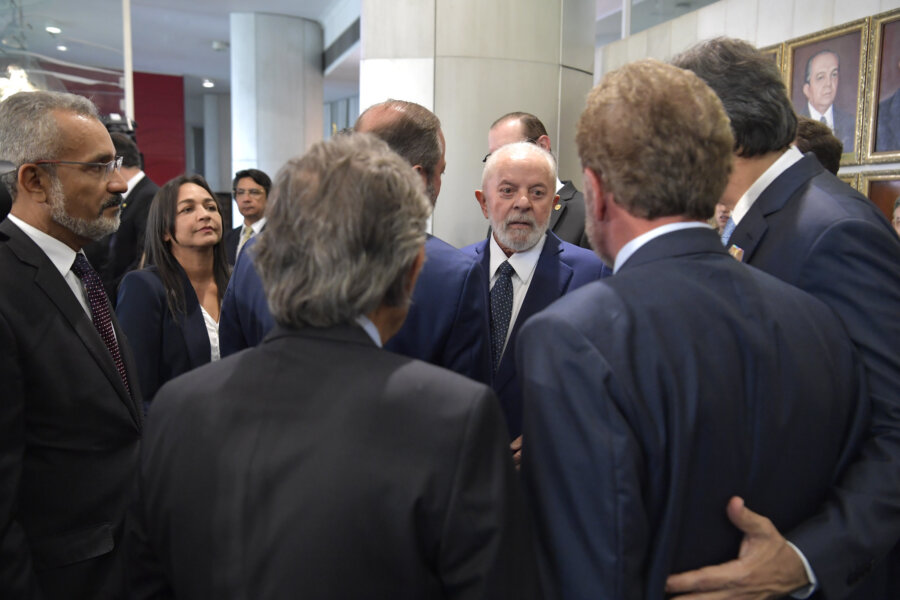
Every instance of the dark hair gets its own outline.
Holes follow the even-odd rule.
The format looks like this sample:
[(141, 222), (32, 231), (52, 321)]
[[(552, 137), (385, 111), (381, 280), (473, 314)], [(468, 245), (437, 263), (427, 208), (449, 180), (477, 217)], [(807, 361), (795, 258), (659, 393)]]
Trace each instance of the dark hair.
[(122, 167), (135, 167), (142, 168), (142, 156), (136, 144), (129, 135), (119, 132), (111, 132), (110, 136), (114, 145), (116, 154), (123, 157)]
[(796, 144), (801, 153), (812, 152), (823, 166), (833, 174), (837, 174), (840, 167), (840, 163), (843, 150), (843, 143), (833, 133), (827, 125), (811, 118), (800, 116), (798, 124)]
[(232, 185), (232, 190), (236, 189), (238, 181), (243, 178), (249, 177), (250, 178), (259, 185), (263, 187), (268, 197), (272, 185), (271, 178), (263, 171), (256, 169), (246, 169), (237, 172), (234, 177)]
[[(426, 108), (416, 103), (399, 100), (390, 99), (382, 103), (374, 105), (362, 113), (354, 126), (356, 131), (371, 133), (386, 142), (391, 149), (402, 157), (412, 166), (419, 165), (424, 171), (426, 179), (430, 180), (444, 153), (440, 139), (441, 125), (437, 116)], [(368, 123), (367, 118), (379, 113), (384, 117), (373, 123)]]
[(797, 119), (779, 71), (771, 58), (761, 53), (746, 41), (723, 37), (719, 37), (698, 44), (673, 58), (671, 62), (676, 66), (694, 72), (718, 95), (730, 119), (735, 139), (735, 150), (739, 156), (748, 158), (786, 149), (796, 138)]
[[(185, 292), (182, 287), (181, 274), (183, 270), (171, 251), (171, 242), (165, 240), (166, 234), (173, 238), (175, 234), (175, 218), (178, 194), (181, 186), (188, 183), (196, 184), (208, 192), (216, 203), (218, 213), (222, 214), (221, 206), (217, 197), (212, 191), (203, 177), (196, 174), (186, 174), (175, 177), (160, 188), (154, 197), (149, 210), (145, 236), (146, 264), (156, 266), (166, 292), (168, 307), (173, 316), (185, 312)], [(224, 235), (225, 224), (223, 222), (223, 236), (213, 248), (214, 261), (213, 272), (218, 290), (218, 302), (221, 303), (230, 275), (230, 271), (225, 254)]]
[(811, 70), (811, 65), (814, 59), (821, 55), (825, 54), (829, 54), (834, 55), (838, 63), (838, 71), (840, 67), (840, 59), (839, 55), (835, 51), (824, 49), (817, 52), (810, 57), (806, 63), (805, 72), (804, 82), (809, 84), (810, 80)]
[(510, 112), (500, 117), (491, 125), (491, 129), (500, 124), (507, 121), (516, 119), (520, 121), (522, 129), (523, 138), (534, 143), (542, 136), (547, 135), (547, 131), (544, 125), (539, 118), (532, 114), (525, 112)]

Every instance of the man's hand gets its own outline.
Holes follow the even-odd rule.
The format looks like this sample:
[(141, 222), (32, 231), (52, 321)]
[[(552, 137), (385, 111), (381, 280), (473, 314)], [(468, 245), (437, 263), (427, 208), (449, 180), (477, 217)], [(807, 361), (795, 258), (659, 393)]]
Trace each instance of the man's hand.
[(521, 466), (522, 444), (522, 437), (520, 434), (516, 439), (512, 441), (510, 445), (510, 449), (512, 453), (514, 462), (516, 469), (519, 469)]
[(682, 600), (708, 600), (729, 599), (758, 600), (783, 597), (809, 584), (805, 569), (800, 558), (768, 519), (745, 508), (743, 499), (734, 496), (728, 503), (727, 514), (732, 523), (745, 534), (741, 544), (738, 559), (722, 564), (670, 576), (667, 581), (666, 592), (670, 594), (689, 594), (678, 597)]

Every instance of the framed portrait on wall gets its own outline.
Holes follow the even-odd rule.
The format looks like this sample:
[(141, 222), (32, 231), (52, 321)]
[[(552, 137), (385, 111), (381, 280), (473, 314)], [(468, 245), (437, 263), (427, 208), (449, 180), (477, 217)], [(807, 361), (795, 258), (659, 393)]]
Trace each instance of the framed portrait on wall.
[(771, 57), (773, 61), (779, 70), (779, 71), (783, 70), (783, 56), (784, 42), (758, 49), (760, 52)]
[(866, 60), (868, 44), (868, 19), (861, 19), (847, 24), (790, 41), (785, 43), (784, 70), (788, 92), (797, 114), (826, 123), (843, 145), (842, 164), (857, 164), (860, 158), (865, 96)]
[(866, 172), (860, 174), (860, 191), (875, 204), (893, 225), (900, 236), (900, 197), (900, 169), (884, 171)]
[(872, 17), (869, 47), (870, 63), (868, 78), (873, 83), (869, 86), (867, 102), (868, 110), (866, 149), (865, 159), (870, 162), (900, 161), (900, 9), (893, 11)]
[(853, 189), (859, 190), (859, 173), (853, 173), (851, 174), (839, 174), (838, 176), (840, 180), (850, 185)]

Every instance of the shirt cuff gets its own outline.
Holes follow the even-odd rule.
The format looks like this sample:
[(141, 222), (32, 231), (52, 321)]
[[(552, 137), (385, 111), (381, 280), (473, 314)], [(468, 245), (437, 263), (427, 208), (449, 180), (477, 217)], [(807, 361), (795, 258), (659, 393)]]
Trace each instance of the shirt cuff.
[(803, 600), (811, 596), (817, 589), (817, 579), (808, 561), (800, 549), (788, 540), (785, 540), (790, 547), (794, 550), (800, 559), (804, 567), (807, 576), (810, 583), (808, 585), (794, 591), (790, 596), (792, 598)]

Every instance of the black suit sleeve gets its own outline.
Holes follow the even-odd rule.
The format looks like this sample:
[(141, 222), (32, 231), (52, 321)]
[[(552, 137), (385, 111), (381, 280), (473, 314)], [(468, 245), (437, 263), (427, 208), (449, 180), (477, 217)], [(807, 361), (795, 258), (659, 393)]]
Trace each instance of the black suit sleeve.
[(18, 355), (21, 351), (3, 315), (0, 316), (0, 379), (3, 383), (3, 393), (0, 402), (0, 598), (40, 598), (34, 574), (31, 552), (23, 529), (16, 516), (25, 450), (24, 385), (23, 376), (18, 366), (19, 362)]
[(447, 598), (458, 599), (514, 598), (523, 599), (537, 597), (533, 550), (527, 514), (507, 443), (506, 430), (496, 397), (491, 391), (485, 390), (469, 414), (457, 459), (453, 483), (442, 528), (438, 570)]
[(163, 297), (151, 282), (150, 276), (145, 270), (126, 274), (121, 282), (116, 309), (116, 313), (120, 326), (127, 338), (135, 359), (142, 397), (146, 406), (153, 398), (160, 385), (160, 362), (163, 349), (162, 340), (162, 325), (164, 314), (168, 307)]

